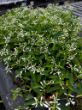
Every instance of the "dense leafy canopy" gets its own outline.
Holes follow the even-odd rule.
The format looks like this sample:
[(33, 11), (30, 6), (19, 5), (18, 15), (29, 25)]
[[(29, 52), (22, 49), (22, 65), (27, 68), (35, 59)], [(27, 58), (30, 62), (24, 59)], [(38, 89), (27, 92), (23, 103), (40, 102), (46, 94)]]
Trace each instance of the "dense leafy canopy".
[(6, 71), (9, 73), (13, 71), (15, 74), (14, 82), (16, 83), (18, 88), (14, 91), (13, 95), (15, 100), (17, 95), (21, 95), (25, 98), (25, 103), (24, 107), (29, 109), (35, 106), (47, 106), (51, 108), (51, 110), (59, 109), (59, 107), (63, 110), (65, 109), (60, 105), (59, 104), (63, 98), (66, 100), (65, 106), (69, 105), (70, 103), (74, 104), (73, 97), (74, 99), (75, 95), (79, 95), (82, 93), (81, 82), (79, 83), (80, 80), (82, 76), (82, 66), (81, 62), (82, 58), (81, 52), (82, 53), (81, 49), (78, 44), (78, 39), (80, 39), (77, 34), (78, 34), (80, 28), (78, 20), (70, 11), (64, 10), (61, 8), (56, 7), (52, 6), (48, 6), (48, 7), (44, 9), (40, 8), (35, 9), (31, 8), (19, 8), (12, 10), (8, 12), (0, 18), (0, 55), (1, 61), (3, 61), (6, 67)]

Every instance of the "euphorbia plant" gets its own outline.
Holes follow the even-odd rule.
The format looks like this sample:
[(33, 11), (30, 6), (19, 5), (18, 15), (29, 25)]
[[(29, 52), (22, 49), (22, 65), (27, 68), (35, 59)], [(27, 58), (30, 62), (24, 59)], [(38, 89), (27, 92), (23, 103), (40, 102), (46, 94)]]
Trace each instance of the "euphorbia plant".
[[(81, 49), (77, 42), (80, 38), (78, 37), (78, 33), (80, 29), (80, 26), (78, 20), (71, 12), (51, 5), (44, 9), (42, 8), (35, 8), (37, 9), (29, 8), (20, 8), (14, 9), (8, 12), (4, 15), (0, 17), (0, 57), (1, 59), (4, 63), (6, 67), (6, 71), (9, 73), (14, 71), (15, 75), (15, 77), (13, 80), (17, 86), (17, 89), (13, 91), (13, 96), (21, 95), (25, 98), (25, 103), (23, 110), (27, 108), (30, 110), (31, 109), (38, 106), (45, 106), (51, 109), (52, 110), (56, 110), (60, 108), (64, 110), (65, 106), (72, 104), (70, 103), (74, 104), (74, 99), (75, 95), (79, 95), (82, 91), (81, 87), (81, 83), (79, 83), (79, 77), (80, 79), (82, 74), (82, 70), (81, 59), (82, 61)], [(62, 108), (61, 103), (62, 100), (65, 100), (65, 104), (64, 108)], [(69, 109), (66, 106), (66, 110)], [(13, 101), (16, 98), (14, 97)]]

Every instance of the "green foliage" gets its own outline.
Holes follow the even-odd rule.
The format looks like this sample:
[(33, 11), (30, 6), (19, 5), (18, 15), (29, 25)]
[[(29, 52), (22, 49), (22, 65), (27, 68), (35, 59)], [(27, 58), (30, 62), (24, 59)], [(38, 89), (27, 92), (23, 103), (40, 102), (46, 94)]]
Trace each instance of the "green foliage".
[[(25, 104), (24, 107), (29, 109), (35, 106), (41, 105), (42, 106), (47, 106), (51, 108), (51, 110), (55, 110), (59, 109), (59, 107), (63, 110), (64, 110), (60, 104), (59, 106), (59, 102), (61, 102), (61, 100), (65, 100), (65, 104), (66, 106), (70, 105), (70, 103), (74, 104), (74, 99), (73, 101), (74, 96), (71, 94), (80, 95), (82, 92), (81, 82), (79, 82), (79, 78), (81, 81), (82, 75), (82, 51), (81, 47), (77, 41), (80, 39), (77, 35), (80, 29), (80, 26), (78, 20), (75, 16), (73, 16), (71, 12), (54, 6), (48, 6), (48, 7), (44, 9), (40, 8), (35, 9), (31, 8), (18, 8), (11, 11), (10, 11), (1, 17), (0, 18), (0, 57), (6, 66), (6, 70), (8, 73), (14, 71), (16, 75), (14, 79), (13, 79), (15, 83), (16, 83), (18, 87), (17, 92), (15, 90), (16, 96), (18, 93), (18, 89), (25, 100)], [(16, 98), (15, 96), (14, 99)]]

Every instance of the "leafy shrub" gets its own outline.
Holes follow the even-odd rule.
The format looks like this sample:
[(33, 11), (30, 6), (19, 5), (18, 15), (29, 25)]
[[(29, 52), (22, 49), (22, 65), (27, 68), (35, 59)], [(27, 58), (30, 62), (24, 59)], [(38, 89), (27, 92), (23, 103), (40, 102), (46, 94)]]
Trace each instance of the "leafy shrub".
[[(15, 96), (19, 95), (23, 96), (25, 100), (25, 104), (23, 109), (21, 110), (24, 110), (24, 108), (32, 109), (34, 107), (41, 106), (45, 106), (51, 108), (51, 110), (56, 110), (60, 108), (64, 110), (65, 106), (72, 104), (70, 103), (74, 104), (74, 97), (81, 94), (82, 92), (81, 84), (82, 84), (80, 80), (82, 75), (82, 57), (81, 53), (82, 53), (81, 49), (77, 41), (80, 39), (77, 34), (78, 34), (80, 27), (78, 20), (75, 16), (73, 16), (71, 12), (54, 6), (48, 6), (48, 7), (44, 9), (40, 8), (35, 9), (29, 8), (18, 8), (8, 12), (8, 13), (0, 17), (0, 55), (1, 61), (3, 61), (6, 67), (6, 71), (9, 73), (14, 72), (15, 74), (15, 78), (13, 78), (13, 80), (17, 86), (18, 88), (14, 91), (13, 95), (15, 100)], [(63, 102), (62, 100), (64, 100), (64, 104), (65, 104), (64, 108), (61, 108), (64, 106), (61, 106)], [(66, 110), (68, 109), (66, 106)]]

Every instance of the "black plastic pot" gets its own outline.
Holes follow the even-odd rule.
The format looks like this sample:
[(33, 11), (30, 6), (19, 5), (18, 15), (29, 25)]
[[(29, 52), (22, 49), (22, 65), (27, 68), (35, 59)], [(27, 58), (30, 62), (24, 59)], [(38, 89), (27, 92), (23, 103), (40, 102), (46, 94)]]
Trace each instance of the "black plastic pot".
[[(13, 83), (12, 79), (9, 74), (7, 74), (5, 70), (5, 66), (0, 63), (0, 96), (3, 101), (4, 107), (5, 105), (6, 110), (16, 110), (14, 109), (18, 107), (16, 106), (23, 105), (23, 98), (21, 97), (17, 97), (17, 99), (15, 100), (13, 100), (11, 90), (14, 90), (12, 89), (16, 88), (14, 84)], [(1, 107), (0, 106), (0, 108), (1, 108)]]
[(48, 108), (39, 106), (37, 107), (31, 109), (33, 110), (50, 110)]

